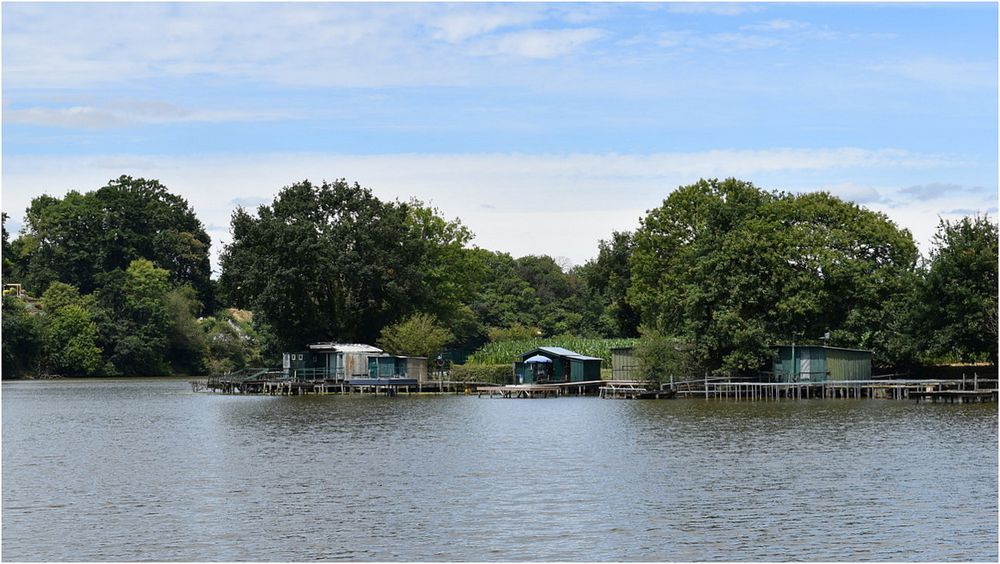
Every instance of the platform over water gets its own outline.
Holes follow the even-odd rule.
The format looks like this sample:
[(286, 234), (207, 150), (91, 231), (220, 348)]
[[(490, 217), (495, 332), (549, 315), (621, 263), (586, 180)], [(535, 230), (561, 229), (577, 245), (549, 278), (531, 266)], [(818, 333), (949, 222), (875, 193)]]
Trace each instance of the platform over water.
[[(706, 381), (701, 389), (690, 389), (679, 391), (682, 395), (717, 399), (760, 400), (825, 398), (830, 399), (841, 398), (858, 399), (862, 398), (879, 399), (928, 399), (964, 403), (972, 401), (997, 401), (996, 380), (980, 380), (976, 381), (924, 379), (920, 380), (856, 380), (813, 382), (756, 382)], [(969, 391), (966, 387), (974, 387)]]

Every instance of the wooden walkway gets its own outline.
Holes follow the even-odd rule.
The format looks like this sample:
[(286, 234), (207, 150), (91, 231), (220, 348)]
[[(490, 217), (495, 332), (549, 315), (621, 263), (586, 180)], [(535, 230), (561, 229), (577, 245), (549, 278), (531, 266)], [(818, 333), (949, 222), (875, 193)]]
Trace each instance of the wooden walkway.
[(944, 390), (942, 391), (935, 391), (911, 392), (909, 397), (915, 397), (918, 403), (922, 400), (936, 403), (939, 401), (949, 403), (967, 403), (990, 402), (996, 402), (998, 398), (998, 390)]
[(707, 382), (702, 390), (687, 390), (680, 392), (689, 397), (703, 397), (707, 399), (730, 399), (746, 401), (763, 401), (783, 399), (837, 398), (850, 399), (924, 399), (948, 401), (963, 403), (971, 401), (996, 401), (996, 389), (984, 390), (961, 390), (966, 384), (961, 380), (929, 380), (860, 380), (809, 382), (729, 382), (725, 381)]
[(607, 399), (652, 399), (671, 398), (676, 396), (676, 391), (671, 389), (649, 389), (650, 384), (646, 382), (636, 381), (608, 381), (600, 389), (600, 397)]
[(476, 392), (479, 398), (486, 394), (490, 397), (498, 396), (502, 398), (518, 398), (527, 399), (539, 397), (556, 397), (561, 395), (562, 388), (560, 386), (548, 385), (520, 384), (522, 385), (493, 386), (477, 388)]

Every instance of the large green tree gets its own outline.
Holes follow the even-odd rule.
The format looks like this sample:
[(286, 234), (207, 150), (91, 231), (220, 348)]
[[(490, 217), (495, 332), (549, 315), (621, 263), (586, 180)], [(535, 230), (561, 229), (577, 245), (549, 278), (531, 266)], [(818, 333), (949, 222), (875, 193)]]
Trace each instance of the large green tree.
[(984, 361), (997, 362), (998, 324), (998, 227), (985, 216), (977, 216), (953, 222), (942, 220), (934, 237), (921, 303), (923, 310), (921, 327), (926, 335), (927, 352), (933, 360), (950, 361)]
[(615, 231), (609, 240), (600, 240), (598, 248), (598, 256), (578, 269), (590, 293), (591, 299), (601, 302), (600, 318), (595, 325), (605, 337), (636, 337), (639, 333), (639, 315), (627, 300), (628, 290), (631, 286), (631, 276), (630, 261), (633, 245), (632, 233), (628, 232), (619, 232)]
[(166, 359), (174, 373), (201, 374), (205, 370), (204, 362), (207, 350), (206, 335), (198, 320), (198, 314), (203, 308), (197, 299), (195, 290), (189, 284), (167, 291), (163, 299), (167, 322), (167, 340)]
[(416, 313), (397, 323), (383, 328), (378, 341), (378, 345), (388, 352), (398, 355), (417, 356), (430, 358), (442, 351), (445, 345), (454, 340), (454, 335), (446, 328), (440, 325), (436, 317), (432, 315), (423, 313)]
[(468, 247), (474, 236), (470, 230), (456, 219), (449, 221), (443, 218), (439, 210), (427, 206), (416, 200), (411, 200), (407, 207), (407, 225), (410, 237), (421, 244), (420, 259), (417, 265), (420, 277), (420, 285), (415, 289), (420, 293), (412, 298), (412, 302), (421, 304), (421, 312), (431, 314), (441, 323), (450, 328), (453, 337), (460, 344), (476, 343), (482, 331), (473, 311), (468, 306), (477, 296), (486, 275), (482, 254)]
[(486, 271), (480, 293), (470, 305), (487, 334), (514, 327), (536, 327), (545, 335), (578, 335), (595, 336), (601, 333), (598, 325), (602, 306), (590, 291), (580, 266), (565, 273), (552, 257), (545, 255), (531, 255), (514, 259), (508, 253), (481, 251), (480, 256)]
[(239, 208), (232, 216), (233, 241), (224, 249), (221, 258), (220, 290), (234, 306), (251, 309), (272, 327), (281, 347), (298, 347), (307, 342), (327, 339), (374, 342), (381, 328), (417, 311), (429, 311), (445, 318), (464, 315), (459, 302), (471, 292), (466, 285), (474, 283), (474, 273), (467, 272), (463, 248), (470, 234), (456, 222), (440, 221), (419, 204), (383, 202), (362, 186), (341, 180), (317, 186), (305, 181), (284, 188), (270, 205), (259, 206), (255, 215)]
[(97, 323), (100, 335), (100, 341), (111, 370), (116, 373), (131, 376), (153, 376), (170, 374), (167, 352), (170, 342), (171, 320), (168, 313), (166, 300), (170, 288), (168, 271), (155, 266), (151, 261), (139, 259), (132, 262), (125, 271), (115, 270), (101, 277), (100, 289), (96, 292), (98, 311)]
[(828, 331), (833, 345), (873, 347), (880, 362), (892, 362), (885, 334), (889, 314), (886, 306), (898, 293), (912, 291), (906, 284), (915, 269), (918, 254), (909, 231), (901, 230), (884, 216), (824, 193), (796, 195), (763, 191), (746, 182), (731, 179), (703, 181), (676, 189), (661, 206), (648, 213), (636, 234), (631, 263), (632, 285), (628, 293), (629, 301), (649, 327), (666, 335), (684, 337), (695, 345), (697, 362), (723, 372), (756, 370), (770, 354), (769, 344), (794, 340), (815, 342)]
[(213, 303), (209, 256), (210, 239), (186, 200), (170, 192), (157, 181), (123, 176), (95, 191), (84, 193), (71, 191), (61, 198), (45, 195), (34, 198), (26, 213), (24, 232), (18, 240), (15, 254), (23, 263), (24, 281), (33, 293), (41, 293), (53, 281), (61, 281), (76, 286), (85, 294), (98, 289), (100, 275), (117, 270), (124, 271), (134, 260), (145, 259), (168, 272), (172, 285), (190, 284), (198, 292), (198, 299), (208, 307)]
[(84, 376), (98, 374), (104, 371), (105, 366), (102, 357), (102, 351), (98, 344), (98, 329), (94, 319), (94, 304), (91, 296), (82, 296), (74, 286), (59, 282), (52, 283), (42, 297), (41, 303), (45, 311), (44, 325), (45, 345), (45, 368), (51, 373), (68, 376)]

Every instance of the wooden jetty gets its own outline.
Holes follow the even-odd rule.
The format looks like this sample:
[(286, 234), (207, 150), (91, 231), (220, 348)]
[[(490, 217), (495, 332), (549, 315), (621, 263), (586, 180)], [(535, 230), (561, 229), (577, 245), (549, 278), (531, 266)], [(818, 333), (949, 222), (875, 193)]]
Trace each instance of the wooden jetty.
[(247, 395), (279, 395), (290, 396), (312, 394), (374, 394), (394, 396), (400, 393), (434, 393), (471, 394), (479, 387), (494, 386), (496, 384), (438, 379), (427, 381), (402, 377), (389, 377), (371, 378), (366, 375), (359, 375), (349, 378), (330, 378), (319, 376), (312, 378), (289, 378), (280, 370), (270, 369), (247, 369), (234, 373), (212, 376), (205, 380), (189, 381), (193, 392), (202, 392), (207, 391), (226, 394)]
[(936, 403), (939, 401), (947, 403), (963, 403), (996, 402), (998, 399), (998, 391), (994, 389), (992, 390), (955, 390), (925, 391), (911, 392), (909, 397), (914, 397), (918, 403), (922, 400)]
[(687, 388), (679, 393), (691, 397), (703, 397), (707, 399), (729, 399), (751, 401), (763, 401), (785, 399), (808, 399), (812, 398), (829, 399), (910, 399), (964, 403), (974, 401), (997, 401), (996, 387), (986, 390), (977, 389), (964, 391), (966, 384), (961, 380), (924, 379), (920, 380), (874, 380), (848, 380), (813, 382), (772, 382), (705, 380), (702, 389)]
[(520, 384), (518, 385), (494, 386), (478, 387), (476, 391), (479, 398), (485, 395), (491, 397), (498, 396), (502, 398), (518, 398), (527, 399), (541, 397), (558, 397), (562, 393), (562, 387), (554, 385), (532, 384)]
[(652, 399), (671, 398), (676, 396), (676, 391), (672, 389), (656, 388), (650, 389), (650, 383), (639, 381), (607, 381), (604, 386), (600, 387), (600, 397), (608, 399)]

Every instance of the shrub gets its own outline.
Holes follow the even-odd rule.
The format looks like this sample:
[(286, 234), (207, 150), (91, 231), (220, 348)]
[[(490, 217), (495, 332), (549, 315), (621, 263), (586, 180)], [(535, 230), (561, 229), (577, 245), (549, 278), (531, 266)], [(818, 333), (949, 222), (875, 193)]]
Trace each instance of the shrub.
[(466, 364), (464, 365), (454, 365), (451, 369), (449, 377), (452, 381), (475, 382), (486, 382), (496, 384), (509, 384), (513, 382), (513, 364)]

